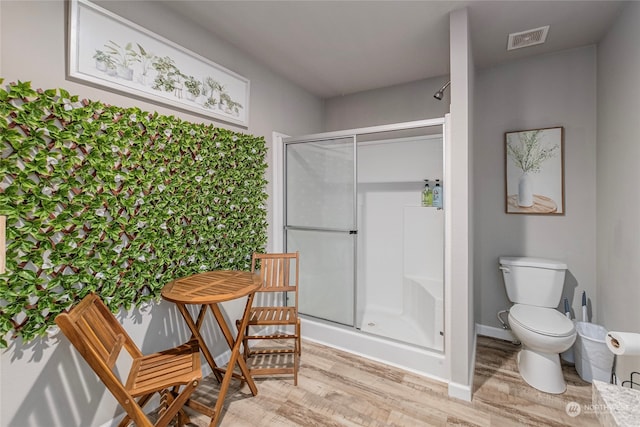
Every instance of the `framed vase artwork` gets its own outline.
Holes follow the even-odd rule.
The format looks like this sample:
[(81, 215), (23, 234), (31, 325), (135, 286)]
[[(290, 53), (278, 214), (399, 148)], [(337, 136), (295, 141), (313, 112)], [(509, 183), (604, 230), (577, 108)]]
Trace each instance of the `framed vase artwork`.
[(506, 214), (561, 215), (565, 215), (564, 186), (564, 127), (559, 127), (505, 132), (505, 200)]
[(109, 11), (87, 0), (70, 0), (69, 5), (68, 60), (68, 79), (180, 109), (203, 116), (247, 127), (249, 118), (249, 80), (187, 49)]

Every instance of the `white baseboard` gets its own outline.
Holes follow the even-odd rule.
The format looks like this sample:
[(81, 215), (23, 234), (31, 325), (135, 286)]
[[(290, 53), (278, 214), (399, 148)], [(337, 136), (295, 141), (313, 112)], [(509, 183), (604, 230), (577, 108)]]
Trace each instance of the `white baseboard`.
[(509, 341), (514, 341), (515, 337), (510, 330), (480, 324), (476, 324), (476, 335), (480, 335), (504, 340)]
[(454, 398), (469, 402), (472, 400), (472, 385), (465, 385), (453, 382), (449, 382), (448, 387), (448, 396)]

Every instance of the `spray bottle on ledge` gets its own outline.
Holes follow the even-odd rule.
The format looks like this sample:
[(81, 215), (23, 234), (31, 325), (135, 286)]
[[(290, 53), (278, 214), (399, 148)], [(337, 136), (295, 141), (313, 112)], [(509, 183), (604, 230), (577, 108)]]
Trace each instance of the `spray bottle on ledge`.
[(422, 206), (425, 207), (429, 207), (433, 206), (433, 195), (432, 191), (429, 186), (429, 181), (424, 179), (425, 183), (425, 184), (424, 188), (422, 192)]
[(442, 209), (442, 188), (440, 185), (440, 181), (441, 180), (437, 179), (436, 180), (435, 186), (432, 192), (433, 194), (433, 206), (439, 208), (437, 209)]

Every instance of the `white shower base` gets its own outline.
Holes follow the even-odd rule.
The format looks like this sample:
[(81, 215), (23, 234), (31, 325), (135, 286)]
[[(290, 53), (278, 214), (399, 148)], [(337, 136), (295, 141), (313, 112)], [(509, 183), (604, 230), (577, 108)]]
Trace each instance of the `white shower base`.
[(315, 342), (352, 353), (368, 359), (374, 360), (444, 382), (447, 382), (448, 375), (445, 364), (445, 357), (443, 353), (389, 339), (361, 331), (351, 327), (339, 325), (318, 319), (302, 316), (301, 332), (303, 338)]
[(432, 338), (429, 334), (425, 333), (423, 329), (416, 321), (401, 313), (391, 311), (378, 307), (366, 307), (362, 318), (361, 331), (371, 333), (415, 345), (432, 348), (435, 346)]
[(442, 282), (424, 277), (412, 276), (405, 276), (403, 287), (403, 300), (402, 309), (398, 310), (388, 307), (366, 306), (363, 310), (358, 326), (362, 331), (378, 335), (410, 344), (429, 348), (436, 351), (442, 351), (444, 345), (443, 334), (443, 313)]

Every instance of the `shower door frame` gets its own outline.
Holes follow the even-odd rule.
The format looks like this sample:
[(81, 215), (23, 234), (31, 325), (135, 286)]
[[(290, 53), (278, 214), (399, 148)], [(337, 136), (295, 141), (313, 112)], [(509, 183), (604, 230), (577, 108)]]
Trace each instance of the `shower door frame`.
[[(358, 219), (357, 202), (357, 138), (361, 135), (398, 131), (438, 126), (442, 127), (443, 149), (443, 178), (447, 178), (445, 123), (446, 119), (442, 118), (429, 119), (385, 125), (374, 126), (290, 137), (286, 137), (280, 133), (276, 135), (282, 143), (274, 151), (274, 167), (274, 176), (280, 176), (275, 182), (282, 182), (280, 188), (274, 190), (274, 196), (278, 195), (281, 201), (282, 216), (275, 221), (281, 220), (280, 224), (275, 224), (274, 234), (281, 230), (283, 252), (287, 250), (287, 222), (286, 215), (287, 208), (286, 191), (286, 145), (296, 143), (303, 143), (333, 139), (353, 137), (354, 161), (354, 227), (356, 232), (353, 236), (357, 238)], [(302, 315), (329, 322), (335, 325), (352, 330), (356, 330), (360, 333), (369, 334), (357, 328), (357, 291), (358, 281), (356, 264), (357, 260), (357, 243), (354, 243), (354, 249), (353, 258), (354, 266), (352, 290), (354, 296), (352, 325), (347, 325), (301, 313)], [(446, 265), (446, 250), (445, 253), (445, 272), (442, 283), (446, 287), (447, 278)], [(443, 310), (443, 314), (446, 318), (447, 304), (445, 290), (445, 298)], [(445, 235), (447, 228), (447, 215), (445, 215)], [(444, 327), (446, 332), (446, 319)]]

